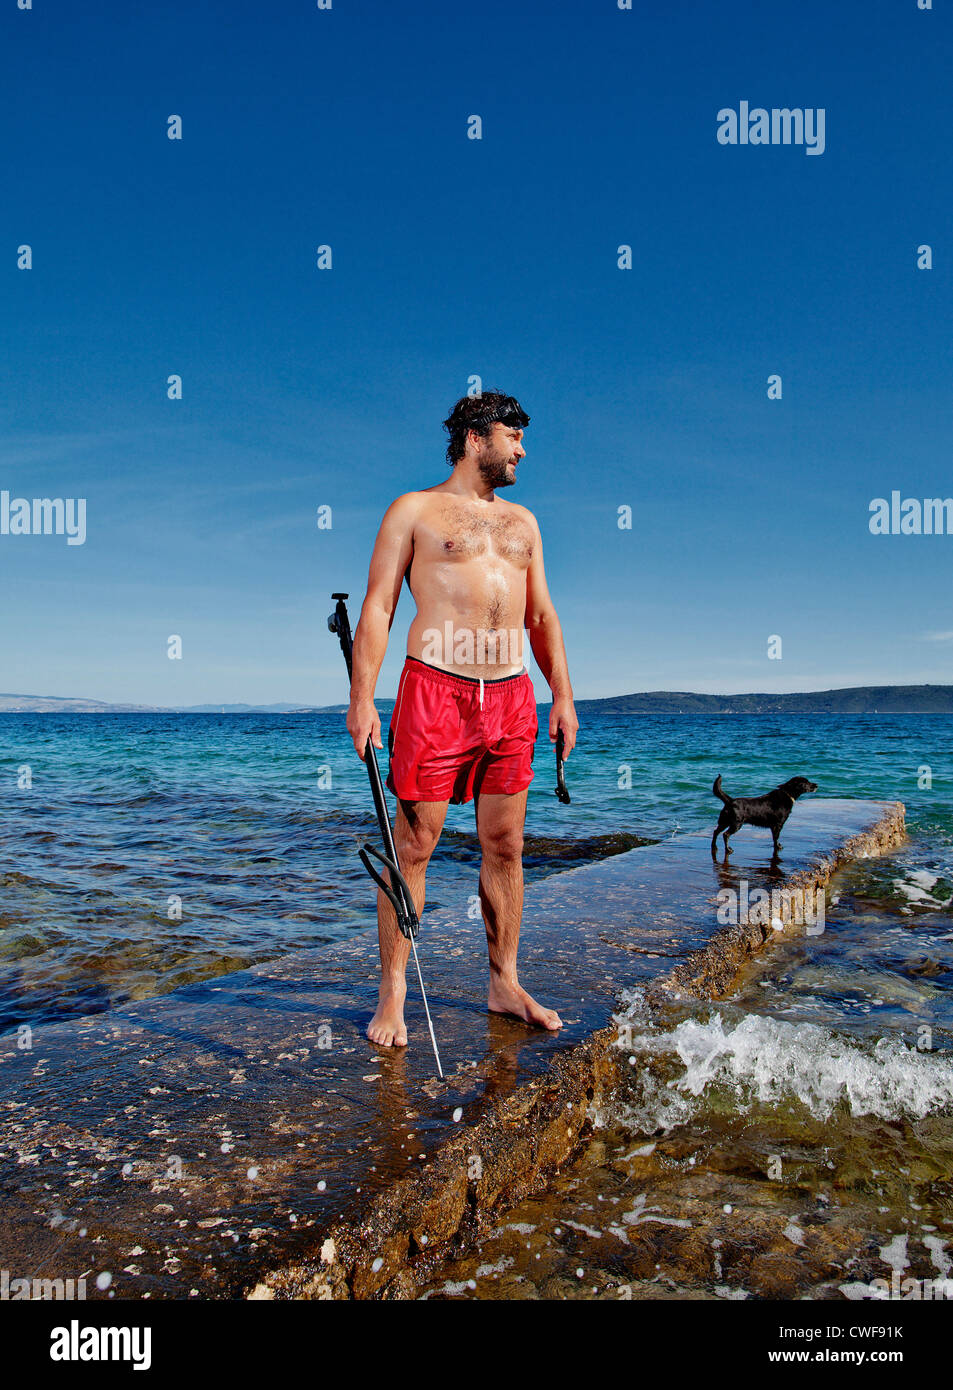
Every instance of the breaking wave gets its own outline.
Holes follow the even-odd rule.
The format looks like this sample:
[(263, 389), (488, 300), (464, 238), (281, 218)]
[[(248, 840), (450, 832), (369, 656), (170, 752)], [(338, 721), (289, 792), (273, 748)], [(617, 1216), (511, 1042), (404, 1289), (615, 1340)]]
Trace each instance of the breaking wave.
[(754, 1104), (776, 1106), (798, 1102), (823, 1121), (843, 1106), (854, 1116), (874, 1116), (884, 1120), (917, 1119), (953, 1106), (953, 1057), (948, 1053), (921, 1052), (897, 1038), (883, 1038), (871, 1046), (810, 1023), (795, 1024), (751, 1013), (727, 1023), (719, 1011), (704, 1019), (688, 1018), (667, 1032), (653, 1028), (640, 991), (631, 991), (615, 1021), (620, 1031), (617, 1045), (628, 1053), (634, 1075), (628, 1121), (649, 1133), (690, 1121), (704, 1104), (730, 1098), (734, 1108), (747, 1112)]

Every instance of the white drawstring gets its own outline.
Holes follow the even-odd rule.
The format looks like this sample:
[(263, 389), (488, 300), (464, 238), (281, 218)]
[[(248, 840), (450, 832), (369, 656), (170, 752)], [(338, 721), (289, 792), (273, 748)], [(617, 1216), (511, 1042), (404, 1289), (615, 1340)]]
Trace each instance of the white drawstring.
[(483, 707), (484, 685), (484, 681), (481, 677), (479, 682), (480, 686), (480, 699), (479, 701), (481, 709)]

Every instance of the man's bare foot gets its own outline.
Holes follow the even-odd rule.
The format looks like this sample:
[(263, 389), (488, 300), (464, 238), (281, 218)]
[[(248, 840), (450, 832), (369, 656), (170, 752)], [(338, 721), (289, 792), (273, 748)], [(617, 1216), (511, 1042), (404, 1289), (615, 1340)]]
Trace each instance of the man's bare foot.
[(555, 1010), (546, 1008), (533, 999), (518, 983), (508, 984), (498, 980), (491, 979), (488, 1002), (488, 1011), (515, 1016), (535, 1026), (555, 1032), (564, 1025)]
[(406, 994), (406, 983), (400, 982), (385, 990), (382, 985), (377, 1011), (366, 1029), (366, 1035), (371, 1042), (377, 1045), (402, 1047), (407, 1045), (407, 1032), (403, 1014), (403, 1007)]

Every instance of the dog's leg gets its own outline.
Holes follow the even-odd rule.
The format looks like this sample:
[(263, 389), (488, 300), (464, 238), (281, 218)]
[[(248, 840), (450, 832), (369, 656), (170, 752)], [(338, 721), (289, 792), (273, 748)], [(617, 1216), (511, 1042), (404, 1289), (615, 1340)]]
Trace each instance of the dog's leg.
[(733, 852), (729, 845), (729, 837), (733, 832), (729, 826), (724, 833), (724, 852), (726, 857), (732, 854)]
[(711, 846), (711, 854), (713, 859), (717, 858), (717, 840), (719, 835), (730, 822), (724, 810), (720, 814), (712, 837)]

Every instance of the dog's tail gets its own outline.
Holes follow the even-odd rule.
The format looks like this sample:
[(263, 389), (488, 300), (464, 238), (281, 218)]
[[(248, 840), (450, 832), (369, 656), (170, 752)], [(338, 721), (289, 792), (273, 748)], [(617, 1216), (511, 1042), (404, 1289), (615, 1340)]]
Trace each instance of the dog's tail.
[(722, 800), (725, 805), (729, 804), (732, 800), (722, 789), (722, 779), (720, 773), (716, 778), (712, 790), (712, 794)]

